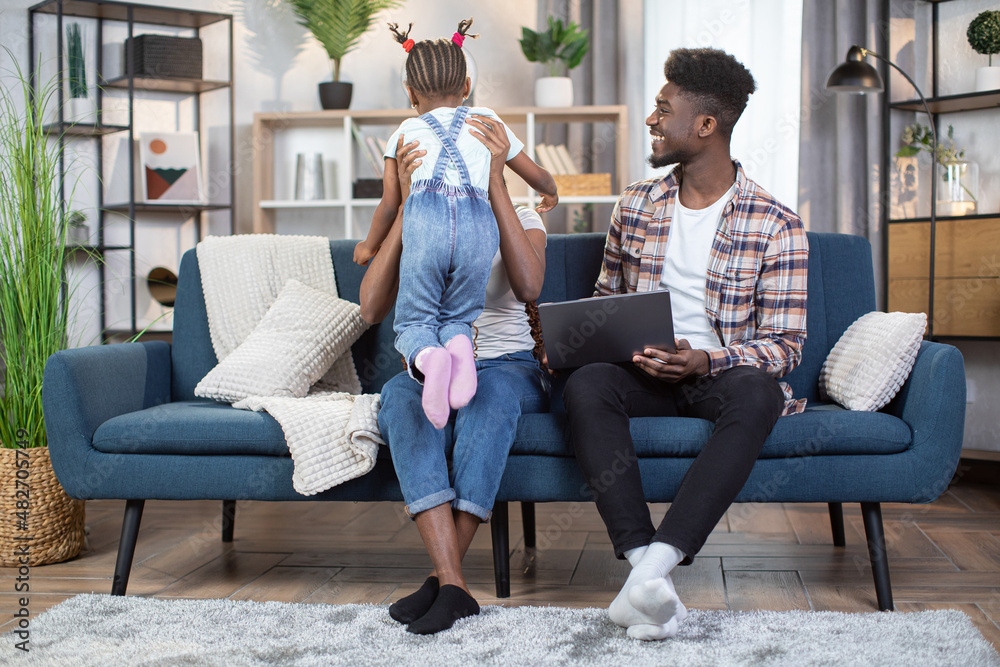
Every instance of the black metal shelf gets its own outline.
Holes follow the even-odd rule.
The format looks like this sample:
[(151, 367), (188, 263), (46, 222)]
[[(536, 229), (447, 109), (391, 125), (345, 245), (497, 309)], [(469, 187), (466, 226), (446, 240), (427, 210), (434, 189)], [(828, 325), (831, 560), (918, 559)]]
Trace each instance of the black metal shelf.
[[(230, 15), (209, 12), (158, 7), (140, 4), (102, 0), (62, 0), (62, 15), (67, 16), (126, 22), (129, 20), (128, 13), (129, 7), (133, 10), (132, 18), (135, 23), (197, 29), (222, 21), (231, 19)], [(58, 0), (46, 0), (28, 9), (32, 12), (48, 14), (58, 14)]]
[[(157, 77), (135, 76), (133, 80), (134, 89), (139, 90), (196, 94), (222, 89), (229, 88), (231, 84), (227, 81), (219, 81), (173, 77)], [(102, 86), (106, 88), (119, 89), (129, 89), (129, 76), (121, 76), (113, 79), (102, 81)]]
[[(1000, 221), (1000, 212), (995, 213), (977, 214), (958, 216), (936, 216), (935, 218), (938, 223), (951, 221), (974, 220), (996, 219)], [(930, 222), (930, 216), (922, 216), (924, 217), (888, 219), (888, 224), (913, 223)]]
[[(927, 104), (930, 111), (935, 114), (944, 113), (953, 113), (995, 108), (1000, 106), (1000, 90), (953, 95), (927, 98)], [(893, 109), (923, 112), (923, 106), (919, 99), (889, 103), (889, 107)]]
[[(47, 125), (43, 130), (62, 144), (74, 137), (98, 137), (123, 132), (127, 145), (133, 144), (139, 130), (151, 129), (136, 119), (136, 100), (140, 92), (173, 92), (193, 96), (193, 131), (199, 132), (200, 148), (205, 149), (207, 138), (202, 130), (206, 127), (200, 95), (210, 91), (223, 91), (228, 97), (229, 170), (235, 164), (234, 17), (230, 14), (158, 6), (115, 0), (41, 0), (28, 9), (28, 32), (29, 72), (34, 82), (37, 33), (45, 36), (45, 50), (52, 48), (57, 72), (64, 68), (65, 20), (71, 17), (96, 21), (96, 66), (93, 79), (97, 81), (95, 115), (88, 123), (69, 123), (61, 113), (57, 122)], [(195, 218), (194, 243), (201, 239), (206, 221), (200, 214), (209, 211), (228, 211), (230, 233), (235, 233), (235, 179), (230, 179), (228, 204), (139, 203), (134, 200), (139, 177), (135, 150), (127, 150), (127, 202), (109, 205), (105, 203), (105, 184), (99, 184), (96, 200), (98, 232), (95, 245), (86, 244), (67, 248), (67, 255), (74, 261), (95, 261), (97, 268), (99, 285), (101, 337), (105, 342), (111, 335), (135, 335), (142, 330), (138, 316), (135, 291), (137, 287), (136, 237), (139, 214), (181, 215), (185, 221)], [(151, 26), (167, 26), (192, 32), (194, 37), (206, 38), (201, 29), (210, 26), (208, 38), (228, 48), (228, 59), (225, 74), (221, 69), (215, 75), (226, 80), (207, 80), (200, 78), (142, 76), (135, 72), (127, 57), (124, 72), (112, 71), (109, 79), (104, 68), (104, 51), (121, 49), (123, 44), (105, 40), (105, 25), (112, 21), (116, 31), (124, 27), (126, 42)], [(107, 252), (128, 252), (130, 317), (118, 322), (132, 328), (106, 330), (109, 295), (105, 289), (105, 264), (100, 257)], [(123, 124), (101, 123), (104, 94), (111, 94), (127, 103), (127, 121)], [(117, 238), (115, 242), (127, 245), (105, 245), (106, 217), (109, 213), (127, 216), (128, 239)], [(66, 167), (60, 156), (59, 177), (59, 197), (65, 202)], [(104, 160), (103, 141), (97, 141), (96, 173), (102, 176)], [(64, 89), (58, 86), (55, 98), (60, 107), (64, 102)], [(43, 15), (51, 17), (41, 28), (35, 18)]]
[[(142, 203), (136, 202), (134, 210), (138, 213), (199, 213), (205, 211), (230, 210), (233, 206), (225, 204), (173, 204), (151, 203)], [(128, 213), (129, 209), (129, 203), (119, 203), (121, 204), (106, 205), (100, 209), (106, 212), (117, 213)]]
[(114, 133), (127, 131), (130, 128), (126, 125), (105, 125), (105, 124), (57, 122), (49, 124), (44, 126), (43, 130), (46, 134), (56, 136), (101, 136)]

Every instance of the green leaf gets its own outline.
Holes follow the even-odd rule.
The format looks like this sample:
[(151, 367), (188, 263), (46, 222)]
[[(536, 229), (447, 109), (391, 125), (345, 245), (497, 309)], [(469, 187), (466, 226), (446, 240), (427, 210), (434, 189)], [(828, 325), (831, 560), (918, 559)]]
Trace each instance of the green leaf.
[(895, 155), (897, 157), (912, 157), (918, 155), (920, 151), (920, 149), (911, 145), (902, 147)]
[[(562, 20), (549, 15), (547, 29), (538, 33), (523, 26), (521, 43), (522, 51), (529, 61), (543, 64), (558, 61), (569, 70), (579, 66), (589, 49), (590, 43), (588, 31), (582, 29), (575, 23), (564, 24)], [(549, 68), (555, 71), (555, 66)]]

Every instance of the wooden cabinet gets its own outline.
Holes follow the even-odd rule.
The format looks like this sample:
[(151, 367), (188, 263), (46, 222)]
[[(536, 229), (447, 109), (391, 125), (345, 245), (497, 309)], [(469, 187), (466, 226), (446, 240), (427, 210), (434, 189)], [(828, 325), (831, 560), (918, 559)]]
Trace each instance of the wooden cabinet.
[[(1000, 216), (939, 219), (936, 225), (934, 296), (934, 336), (991, 337), (1000, 335)], [(894, 222), (889, 226), (888, 307), (889, 311), (926, 312), (929, 298), (929, 270), (930, 222)]]
[[(253, 128), (254, 156), (254, 190), (253, 233), (277, 233), (276, 221), (282, 211), (323, 210), (329, 215), (322, 232), (334, 238), (363, 238), (378, 200), (351, 197), (353, 184), (365, 169), (370, 170), (358, 156), (359, 146), (352, 138), (354, 126), (375, 130), (388, 136), (401, 121), (416, 114), (410, 109), (396, 110), (369, 110), (321, 111), (297, 113), (255, 113)], [(535, 158), (536, 132), (545, 123), (590, 123), (602, 129), (595, 133), (595, 144), (599, 141), (603, 149), (615, 150), (615, 172), (611, 176), (611, 190), (607, 194), (593, 195), (560, 196), (560, 204), (614, 203), (625, 185), (627, 158), (627, 108), (622, 105), (561, 108), (520, 107), (495, 110), (497, 114), (516, 131), (530, 157)], [(304, 150), (323, 152), (328, 190), (326, 200), (293, 200), (295, 154)], [(512, 197), (515, 202), (533, 206), (540, 200), (535, 193), (528, 191), (524, 195)]]

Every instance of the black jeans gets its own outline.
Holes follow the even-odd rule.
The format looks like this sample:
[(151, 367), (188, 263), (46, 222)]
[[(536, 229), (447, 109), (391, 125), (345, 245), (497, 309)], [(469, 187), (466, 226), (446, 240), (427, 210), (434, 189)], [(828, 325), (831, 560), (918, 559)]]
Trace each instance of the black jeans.
[[(656, 379), (630, 364), (601, 364), (585, 366), (569, 377), (563, 394), (569, 421), (569, 433), (577, 461), (593, 495), (619, 559), (627, 550), (657, 541), (673, 545), (686, 555), (684, 564), (690, 563), (745, 483), (765, 441), (783, 409), (784, 398), (778, 382), (762, 370), (741, 365), (712, 376), (690, 378), (674, 383)], [(635, 450), (629, 428), (629, 417), (672, 416), (703, 418), (715, 423), (714, 431), (690, 467), (658, 529), (654, 530), (645, 501)]]

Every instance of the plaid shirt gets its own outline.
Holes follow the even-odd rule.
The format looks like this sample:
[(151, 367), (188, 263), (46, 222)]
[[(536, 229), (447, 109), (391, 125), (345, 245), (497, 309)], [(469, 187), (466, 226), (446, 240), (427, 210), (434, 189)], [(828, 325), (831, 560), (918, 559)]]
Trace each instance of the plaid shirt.
[[(739, 163), (734, 161), (737, 172), (735, 194), (724, 210), (711, 247), (705, 297), (707, 318), (719, 339), (719, 346), (705, 350), (710, 358), (711, 375), (739, 365), (757, 366), (775, 377), (783, 377), (799, 363), (806, 332), (808, 242), (800, 218), (747, 177)], [(596, 285), (595, 296), (659, 290), (673, 209), (682, 176), (676, 169), (664, 177), (645, 180), (630, 185), (616, 203), (606, 243), (603, 266)], [(799, 413), (805, 409), (805, 399), (794, 400), (786, 383), (781, 383), (786, 399), (783, 415)]]

